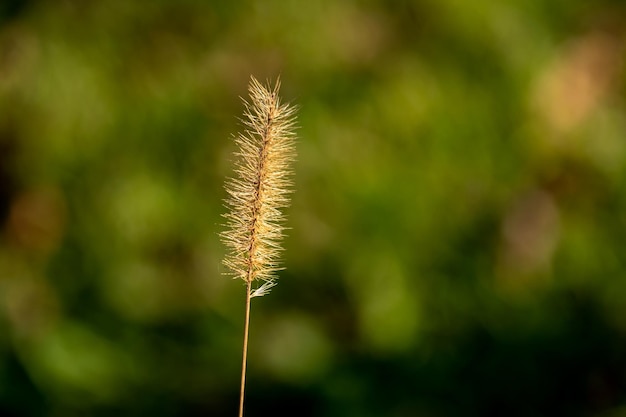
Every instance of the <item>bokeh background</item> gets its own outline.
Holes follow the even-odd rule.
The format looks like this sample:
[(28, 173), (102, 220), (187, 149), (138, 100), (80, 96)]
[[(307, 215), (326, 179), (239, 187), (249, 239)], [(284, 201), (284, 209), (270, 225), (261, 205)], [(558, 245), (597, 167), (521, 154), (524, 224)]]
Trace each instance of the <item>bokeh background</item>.
[(1, 0), (0, 5), (0, 416), (219, 416), (236, 415), (244, 308), (244, 283), (222, 276), (220, 233), (224, 179), (232, 173), (234, 141), (250, 74), (262, 80), (282, 77), (282, 98), (301, 106), (296, 183), (279, 286), (253, 303), (246, 415), (351, 416), (626, 416), (626, 6), (622, 1), (542, 0), (255, 1)]

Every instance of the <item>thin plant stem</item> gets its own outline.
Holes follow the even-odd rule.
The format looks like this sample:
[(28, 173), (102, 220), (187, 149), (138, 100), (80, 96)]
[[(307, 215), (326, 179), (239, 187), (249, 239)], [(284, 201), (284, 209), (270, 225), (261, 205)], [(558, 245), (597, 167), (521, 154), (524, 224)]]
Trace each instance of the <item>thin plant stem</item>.
[(248, 280), (247, 284), (246, 297), (246, 308), (244, 330), (243, 352), (241, 381), (240, 392), (239, 417), (243, 417), (244, 398), (245, 390), (246, 371), (247, 361), (248, 342), (249, 330), (250, 315), (251, 303), (251, 288), (252, 282)]

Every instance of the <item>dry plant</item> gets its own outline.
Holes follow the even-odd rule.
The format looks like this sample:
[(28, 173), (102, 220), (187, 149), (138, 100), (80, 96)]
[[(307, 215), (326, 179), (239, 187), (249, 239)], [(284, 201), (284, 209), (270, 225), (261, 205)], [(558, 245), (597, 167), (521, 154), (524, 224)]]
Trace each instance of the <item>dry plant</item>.
[(281, 269), (279, 265), (279, 256), (282, 249), (280, 242), (284, 234), (285, 215), (281, 210), (290, 204), (289, 195), (292, 191), (292, 163), (295, 157), (295, 107), (281, 103), (278, 95), (280, 80), (272, 87), (261, 84), (252, 76), (249, 86), (250, 102), (244, 101), (244, 131), (234, 138), (239, 149), (236, 153), (235, 176), (224, 185), (229, 197), (225, 201), (229, 211), (223, 216), (227, 219), (226, 230), (220, 235), (229, 252), (223, 262), (234, 278), (241, 278), (246, 284), (246, 304), (240, 396), (239, 417), (243, 416), (243, 411), (251, 299), (268, 293), (276, 283), (276, 272)]

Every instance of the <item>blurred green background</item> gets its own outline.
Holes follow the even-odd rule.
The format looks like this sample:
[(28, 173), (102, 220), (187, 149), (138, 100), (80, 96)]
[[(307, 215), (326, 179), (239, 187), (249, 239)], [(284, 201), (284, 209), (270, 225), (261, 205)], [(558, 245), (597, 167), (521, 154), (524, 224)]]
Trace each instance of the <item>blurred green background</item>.
[(296, 182), (280, 284), (266, 297), (253, 300), (246, 415), (351, 416), (626, 416), (626, 6), (622, 1), (542, 0), (254, 1), (2, 0), (0, 4), (0, 416), (234, 416), (237, 408), (245, 292), (243, 283), (221, 275), (223, 180), (232, 173), (234, 141), (250, 74), (261, 80), (282, 77), (282, 98), (301, 106)]

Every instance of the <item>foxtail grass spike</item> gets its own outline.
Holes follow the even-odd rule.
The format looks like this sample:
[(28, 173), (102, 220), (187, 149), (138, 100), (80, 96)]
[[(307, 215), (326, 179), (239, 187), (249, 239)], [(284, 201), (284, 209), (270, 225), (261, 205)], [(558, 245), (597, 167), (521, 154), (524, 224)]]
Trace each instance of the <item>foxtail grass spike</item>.
[(228, 197), (225, 201), (228, 211), (224, 216), (226, 220), (226, 230), (220, 235), (228, 251), (223, 263), (232, 277), (242, 279), (246, 285), (246, 309), (239, 417), (243, 416), (243, 406), (251, 298), (266, 295), (276, 284), (276, 272), (282, 269), (279, 260), (282, 249), (281, 244), (285, 228), (285, 216), (282, 210), (290, 204), (289, 195), (292, 191), (292, 166), (295, 156), (295, 107), (281, 102), (279, 97), (280, 79), (273, 87), (268, 83), (265, 87), (252, 76), (249, 86), (250, 102), (244, 100), (244, 131), (234, 138), (238, 148), (235, 165), (235, 176), (227, 181), (225, 187)]

